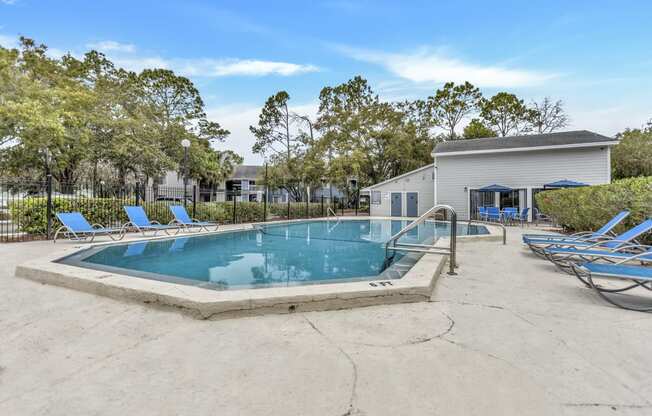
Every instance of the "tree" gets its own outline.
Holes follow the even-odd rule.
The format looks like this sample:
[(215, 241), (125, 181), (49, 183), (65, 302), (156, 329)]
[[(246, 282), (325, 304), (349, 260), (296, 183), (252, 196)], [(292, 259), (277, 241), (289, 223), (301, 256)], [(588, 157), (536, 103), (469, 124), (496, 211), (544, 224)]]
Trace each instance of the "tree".
[[(273, 168), (268, 179), (268, 183), (284, 188), (290, 193), (295, 200), (301, 200), (305, 195), (305, 189), (314, 179), (308, 173), (310, 166), (305, 165), (311, 160), (305, 158), (314, 142), (314, 133), (313, 124), (309, 117), (291, 112), (288, 104), (290, 97), (286, 91), (280, 91), (267, 99), (261, 111), (257, 125), (249, 127), (256, 140), (252, 148), (253, 152), (266, 156), (272, 164)], [(308, 127), (308, 131), (304, 131), (302, 126)]]
[(331, 157), (328, 169), (328, 177), (332, 183), (340, 187), (346, 187), (350, 179), (356, 179), (358, 184), (363, 185), (376, 183), (431, 162), (432, 141), (417, 124), (414, 113), (403, 105), (399, 108), (393, 104), (381, 101), (362, 77), (358, 76), (338, 86), (323, 88), (320, 94), (320, 104), (316, 126), (321, 134), (320, 145)]
[(526, 107), (523, 100), (519, 99), (516, 95), (505, 92), (500, 92), (489, 99), (482, 99), (480, 103), (480, 115), (485, 125), (497, 131), (500, 136), (504, 137), (513, 134), (523, 133), (529, 131), (534, 116), (534, 112)]
[(476, 111), (482, 96), (478, 88), (467, 82), (457, 85), (452, 82), (446, 83), (442, 88), (437, 90), (434, 96), (428, 98), (428, 105), (431, 111), (433, 123), (446, 131), (445, 136), (449, 140), (453, 140), (457, 137), (455, 129), (462, 119)]
[(0, 47), (0, 55), (3, 87), (0, 91), (0, 118), (3, 122), (1, 143), (5, 145), (2, 152), (3, 166), (12, 173), (21, 174), (31, 171), (39, 171), (43, 173), (48, 168), (54, 177), (67, 188), (77, 181), (79, 174), (79, 168), (83, 160), (90, 134), (85, 118), (92, 102), (92, 94), (77, 85), (74, 81), (68, 78), (57, 61), (48, 57), (46, 53), (47, 49), (46, 45), (38, 45), (31, 39), (21, 38), (20, 50), (8, 50)]
[(47, 168), (65, 191), (71, 190), (76, 181), (90, 170), (93, 182), (97, 182), (100, 166), (104, 172), (116, 172), (117, 181), (124, 185), (130, 177), (135, 180), (154, 178), (177, 166), (182, 157), (181, 139), (188, 138), (192, 143), (190, 151), (191, 164), (190, 175), (198, 180), (215, 181), (225, 177), (225, 172), (241, 159), (231, 152), (221, 152), (211, 149), (212, 142), (225, 140), (229, 133), (217, 123), (207, 119), (200, 94), (190, 80), (163, 69), (147, 69), (138, 74), (116, 67), (105, 55), (91, 50), (81, 59), (68, 55), (56, 60), (47, 54), (47, 47), (22, 37), (20, 48), (11, 50), (0, 47), (0, 161), (2, 169), (12, 174), (42, 178)]
[(533, 115), (532, 124), (537, 133), (549, 133), (566, 127), (569, 123), (569, 119), (563, 108), (563, 102), (560, 100), (554, 102), (548, 97), (546, 97), (540, 102), (533, 101), (531, 108), (533, 110), (532, 115)]
[(288, 107), (288, 102), (290, 98), (288, 93), (284, 91), (280, 91), (267, 99), (260, 113), (257, 126), (250, 126), (249, 128), (256, 140), (252, 149), (254, 153), (282, 159), (285, 163), (289, 163), (290, 159), (303, 144), (300, 138), (290, 134), (290, 124), (292, 120), (292, 115)]
[(616, 136), (620, 139), (620, 143), (613, 147), (611, 151), (612, 175), (614, 179), (643, 176), (652, 176), (652, 120), (642, 129), (628, 129)]
[(465, 139), (488, 138), (497, 136), (496, 132), (491, 129), (485, 125), (482, 121), (474, 117), (470, 122), (464, 129), (463, 134), (463, 138)]

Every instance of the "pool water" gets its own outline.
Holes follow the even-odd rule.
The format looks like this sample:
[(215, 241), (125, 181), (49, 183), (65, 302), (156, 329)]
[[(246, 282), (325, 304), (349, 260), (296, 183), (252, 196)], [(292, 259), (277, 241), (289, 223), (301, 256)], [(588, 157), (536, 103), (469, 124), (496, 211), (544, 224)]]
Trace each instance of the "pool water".
[[(119, 244), (89, 249), (59, 261), (63, 263), (139, 277), (197, 285), (220, 290), (309, 284), (374, 279), (382, 272), (385, 259), (385, 242), (410, 222), (383, 220), (320, 220), (258, 226), (255, 230), (238, 231)], [(449, 224), (445, 223), (426, 222), (403, 236), (399, 241), (410, 243), (431, 243), (440, 236), (448, 235)], [(458, 224), (458, 235), (487, 234), (487, 229), (481, 225)], [(401, 258), (402, 254), (396, 254), (395, 261)]]

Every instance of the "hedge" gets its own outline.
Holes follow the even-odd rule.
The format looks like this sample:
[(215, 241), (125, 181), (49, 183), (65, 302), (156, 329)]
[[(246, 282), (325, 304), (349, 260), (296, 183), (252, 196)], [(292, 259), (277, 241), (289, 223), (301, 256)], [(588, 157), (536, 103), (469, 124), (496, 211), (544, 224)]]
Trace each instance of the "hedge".
[[(648, 218), (652, 217), (652, 177), (640, 177), (620, 180), (610, 184), (570, 189), (553, 190), (542, 192), (536, 195), (537, 204), (542, 212), (553, 217), (557, 223), (569, 231), (578, 231), (595, 230), (599, 228), (612, 218), (618, 211), (629, 210), (631, 214), (616, 228), (615, 232), (621, 232), (636, 225)], [(652, 243), (652, 235), (649, 233), (641, 238), (647, 243)]]
[[(128, 221), (123, 209), (124, 205), (135, 204), (135, 199), (101, 198), (64, 198), (54, 197), (53, 202), (53, 213), (62, 212), (79, 211), (87, 218), (90, 223), (97, 223), (107, 226), (120, 226)], [(12, 221), (18, 225), (21, 231), (31, 234), (45, 234), (47, 229), (46, 213), (47, 203), (46, 198), (38, 197), (14, 201), (8, 206)], [(233, 202), (197, 202), (195, 216), (198, 220), (225, 223), (233, 221)], [(236, 202), (236, 222), (242, 223), (263, 221), (264, 213), (264, 204), (257, 202)], [(175, 202), (158, 201), (145, 203), (143, 207), (150, 219), (165, 224), (173, 220), (168, 206)], [(287, 204), (281, 203), (269, 203), (267, 207), (267, 219), (282, 218), (287, 218)], [(306, 203), (291, 203), (290, 212), (290, 218), (307, 218)], [(322, 207), (320, 203), (310, 203), (309, 207), (310, 217), (317, 217), (322, 216)], [(188, 212), (192, 215), (192, 206), (188, 205)], [(55, 220), (54, 230), (60, 225)]]

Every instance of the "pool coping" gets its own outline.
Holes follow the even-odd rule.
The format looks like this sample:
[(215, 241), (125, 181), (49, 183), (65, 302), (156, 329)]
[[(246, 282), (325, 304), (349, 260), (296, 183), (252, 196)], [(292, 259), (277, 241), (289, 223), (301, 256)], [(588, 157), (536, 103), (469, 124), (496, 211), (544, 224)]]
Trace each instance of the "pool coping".
[[(424, 254), (401, 279), (374, 280), (294, 286), (272, 287), (218, 291), (195, 286), (153, 280), (62, 264), (55, 261), (84, 249), (112, 244), (116, 242), (101, 242), (90, 244), (56, 245), (56, 249), (47, 255), (18, 265), (15, 271), (16, 276), (107, 297), (175, 309), (201, 319), (215, 319), (278, 313), (341, 309), (382, 304), (428, 301), (438, 278), (448, 261), (448, 255)], [(458, 237), (458, 242), (502, 240), (498, 227), (483, 224), (490, 234)], [(223, 230), (207, 232), (187, 233), (183, 236), (215, 234), (253, 229), (257, 224), (243, 224)], [(392, 219), (404, 219), (395, 217), (340, 217), (341, 220)], [(169, 235), (133, 239), (128, 242), (146, 241), (169, 238)], [(447, 247), (450, 239), (442, 238), (436, 243), (436, 247)], [(304, 219), (268, 222), (263, 224), (296, 222)]]

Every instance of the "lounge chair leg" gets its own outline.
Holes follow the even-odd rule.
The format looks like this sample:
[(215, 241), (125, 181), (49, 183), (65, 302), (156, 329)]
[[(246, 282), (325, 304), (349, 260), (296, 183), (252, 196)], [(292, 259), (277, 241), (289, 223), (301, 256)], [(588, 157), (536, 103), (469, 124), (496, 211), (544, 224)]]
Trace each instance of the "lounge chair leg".
[[(593, 282), (590, 272), (587, 277), (590, 285), (602, 299), (611, 304), (620, 308), (628, 310), (643, 312), (648, 312), (652, 311), (652, 307), (638, 307), (624, 304), (616, 301), (612, 297), (604, 295), (607, 293), (614, 293), (600, 287)], [(639, 285), (647, 288), (644, 282), (640, 282), (636, 281), (636, 283), (628, 288), (639, 286)], [(622, 291), (626, 289), (620, 290)]]

